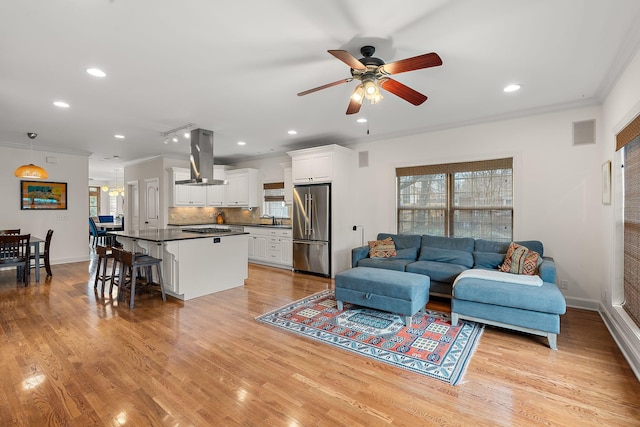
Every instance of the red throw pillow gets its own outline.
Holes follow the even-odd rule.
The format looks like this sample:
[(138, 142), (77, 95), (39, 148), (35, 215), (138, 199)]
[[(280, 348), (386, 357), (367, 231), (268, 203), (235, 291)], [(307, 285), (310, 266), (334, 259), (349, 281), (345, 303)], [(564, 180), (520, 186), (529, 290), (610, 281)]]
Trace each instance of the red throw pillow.
[(535, 275), (538, 264), (539, 254), (525, 247), (512, 242), (509, 247), (503, 264), (499, 267), (499, 271), (517, 274)]

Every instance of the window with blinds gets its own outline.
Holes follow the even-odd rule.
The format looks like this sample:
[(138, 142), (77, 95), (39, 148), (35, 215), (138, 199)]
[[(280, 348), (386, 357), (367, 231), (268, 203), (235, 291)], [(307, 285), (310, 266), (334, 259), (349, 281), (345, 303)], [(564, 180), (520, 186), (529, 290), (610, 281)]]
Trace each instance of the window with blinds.
[(452, 237), (470, 237), (501, 241), (511, 241), (513, 221), (513, 162), (511, 158), (493, 160), (396, 168), (397, 186), (398, 234), (427, 234)]
[(616, 136), (616, 150), (623, 149), (623, 177), (624, 197), (623, 201), (624, 219), (624, 259), (623, 286), (624, 300), (622, 306), (627, 313), (640, 328), (640, 115), (623, 130)]
[(263, 184), (264, 198), (263, 210), (264, 214), (278, 218), (289, 218), (289, 207), (285, 204), (284, 189), (284, 182), (278, 182), (274, 183), (267, 183)]

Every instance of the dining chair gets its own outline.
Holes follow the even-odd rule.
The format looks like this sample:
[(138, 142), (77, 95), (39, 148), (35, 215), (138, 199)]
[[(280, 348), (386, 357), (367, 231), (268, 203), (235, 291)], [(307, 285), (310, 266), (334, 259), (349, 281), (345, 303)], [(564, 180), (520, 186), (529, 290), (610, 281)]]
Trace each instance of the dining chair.
[(17, 267), (17, 276), (18, 280), (22, 280), (27, 287), (29, 280), (29, 265), (30, 259), (29, 255), (30, 251), (30, 234), (25, 235), (0, 235), (0, 267), (6, 267), (13, 266)]
[[(44, 245), (44, 249), (39, 255), (39, 259), (44, 260), (44, 264), (47, 275), (47, 277), (52, 276), (52, 272), (50, 262), (50, 249), (51, 241), (54, 230), (49, 229), (46, 236)], [(35, 269), (35, 254), (30, 254), (30, 267)]]
[(19, 235), (21, 230), (22, 229), (7, 229), (3, 230), (0, 230), (0, 235)]
[(90, 234), (90, 238), (93, 237), (92, 247), (95, 247), (98, 243), (102, 242), (103, 244), (108, 237), (106, 230), (99, 230), (96, 225), (92, 217), (89, 217)]

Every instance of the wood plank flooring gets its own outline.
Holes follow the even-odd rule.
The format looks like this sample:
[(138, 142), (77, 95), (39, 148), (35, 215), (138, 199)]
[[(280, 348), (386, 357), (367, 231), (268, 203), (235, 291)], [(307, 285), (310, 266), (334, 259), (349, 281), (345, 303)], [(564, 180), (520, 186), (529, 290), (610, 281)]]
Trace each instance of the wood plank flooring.
[[(640, 385), (596, 312), (572, 309), (563, 317), (557, 352), (549, 349), (544, 338), (493, 328), (486, 328), (461, 385), (455, 386), (382, 364), (254, 321), (256, 316), (332, 286), (331, 280), (251, 264), (245, 286), (185, 302), (170, 298), (164, 304), (158, 293), (137, 295), (135, 309), (93, 292), (93, 262), (53, 265), (53, 277), (36, 285), (33, 274), (29, 288), (15, 283), (15, 271), (0, 271), (0, 426), (470, 426), (640, 426)], [(430, 301), (430, 308), (449, 311), (448, 300)]]

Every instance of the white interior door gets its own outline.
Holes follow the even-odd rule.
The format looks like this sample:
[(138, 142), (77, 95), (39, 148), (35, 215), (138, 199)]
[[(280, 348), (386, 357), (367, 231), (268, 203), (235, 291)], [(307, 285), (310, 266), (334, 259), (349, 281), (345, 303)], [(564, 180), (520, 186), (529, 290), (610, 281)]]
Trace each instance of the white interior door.
[(127, 196), (127, 204), (125, 207), (125, 229), (128, 231), (136, 231), (140, 229), (140, 212), (139, 205), (140, 207), (139, 188), (139, 180), (127, 182), (127, 188), (126, 192)]
[(160, 211), (159, 202), (159, 178), (151, 178), (149, 179), (145, 179), (145, 193), (144, 220), (140, 227), (143, 229), (157, 229), (159, 226), (159, 215)]

